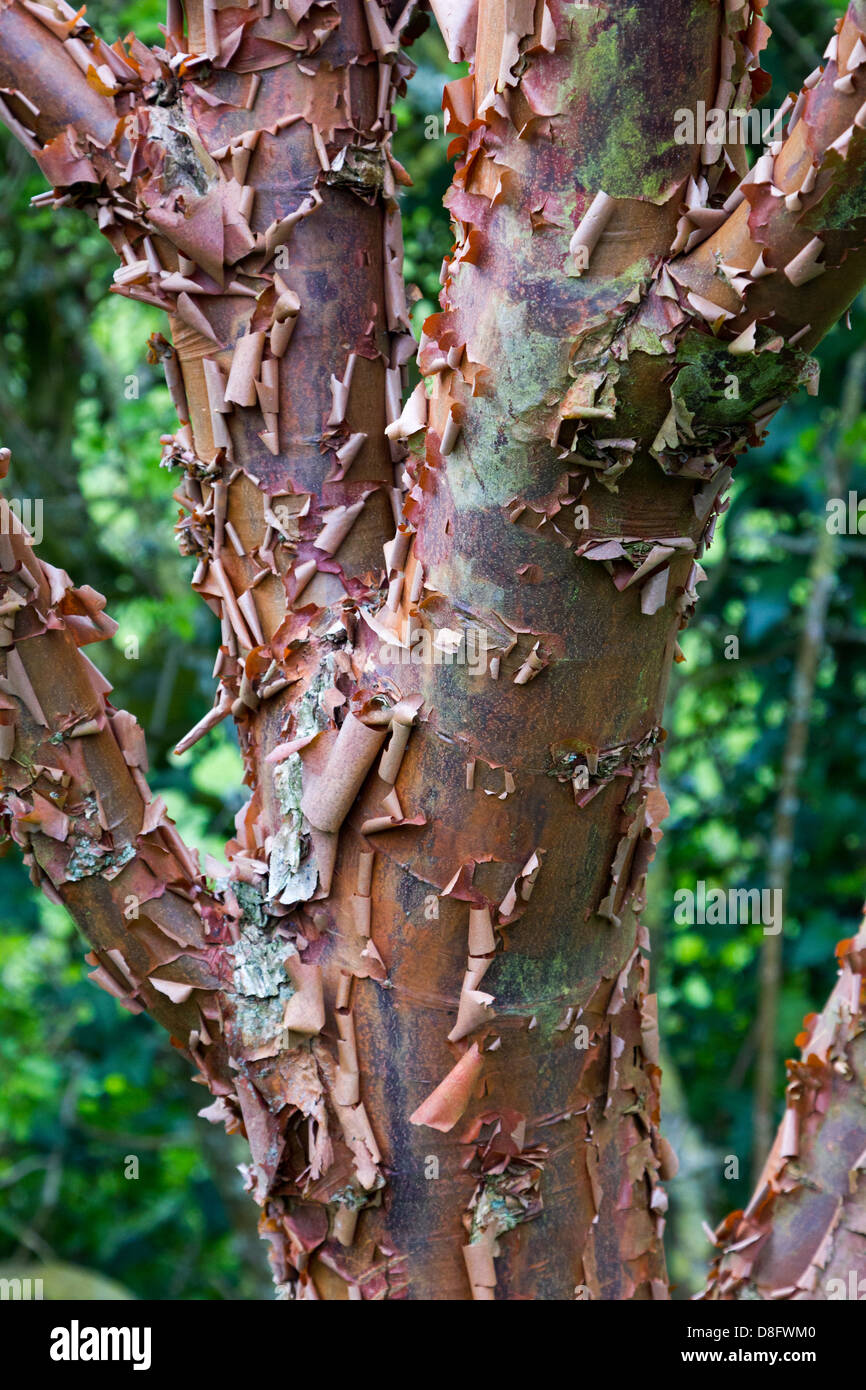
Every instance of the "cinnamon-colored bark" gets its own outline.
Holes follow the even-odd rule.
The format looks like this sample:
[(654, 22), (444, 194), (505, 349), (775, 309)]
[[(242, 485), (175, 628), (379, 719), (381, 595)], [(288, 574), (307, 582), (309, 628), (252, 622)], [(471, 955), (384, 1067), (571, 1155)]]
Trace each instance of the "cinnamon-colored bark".
[[(90, 208), (122, 257), (115, 288), (166, 307), (174, 345), (157, 339), (181, 422), (165, 457), (183, 470), (181, 537), (200, 560), (193, 582), (224, 623), (213, 721), (235, 714), (251, 793), (230, 847), (231, 879), (210, 895), (167, 828), (140, 830), (141, 785), (126, 836), (137, 875), (148, 835), (169, 836), (176, 857), (164, 886), (204, 923), (219, 1017), (204, 1016), (233, 1082), (213, 1114), (245, 1129), (253, 1153), (250, 1175), (280, 1292), (291, 1298), (665, 1298), (662, 1178), (674, 1163), (658, 1133), (657, 1027), (638, 908), (666, 804), (657, 784), (664, 690), (735, 458), (812, 367), (804, 354), (851, 301), (866, 273), (850, 210), (863, 183), (857, 78), (837, 86), (865, 18), (852, 4), (833, 58), (781, 146), (740, 197), (738, 153), (675, 142), (677, 110), (749, 101), (766, 32), (758, 7), (692, 0), (590, 9), (555, 0), (435, 1), (453, 52), (473, 58), (473, 73), (445, 94), (458, 164), (448, 201), (457, 232), (439, 313), (426, 323), (419, 361), (432, 386), (400, 406), (411, 342), (402, 291), (396, 185), (404, 176), (388, 151), (390, 96), (409, 71), (397, 45), (415, 7), (351, 0), (231, 9), (200, 0), (171, 8), (165, 48), (104, 47), (60, 0), (0, 0), (0, 74), (5, 114), (62, 198)], [(52, 779), (42, 727), (29, 729), (14, 659), (5, 720), (29, 751), (6, 805), (23, 839)], [(14, 596), (10, 651), (32, 649), (32, 687), (40, 701), (53, 625), (33, 598), (26, 630)], [(51, 804), (74, 824), (89, 782), (64, 767)], [(103, 911), (98, 945), (127, 959), (127, 923)], [(44, 872), (69, 905), (68, 831)], [(106, 873), (98, 867), (77, 913), (86, 931)], [(149, 1004), (153, 972), (136, 965), (127, 998)], [(26, 599), (18, 564), (4, 565), (10, 592)], [(185, 989), (198, 956), (171, 962)], [(794, 200), (808, 157), (817, 168), (811, 188)], [(78, 669), (62, 605), (67, 661)], [(52, 702), (52, 729), (69, 716)]]
[[(397, 1250), (377, 1251), (370, 1240), (346, 1280), (327, 1269), (350, 1246), (358, 1207), (381, 1198), (381, 1159), (359, 1092), (351, 1038), (351, 973), (318, 964), (334, 929), (312, 896), (325, 900), (335, 869), (351, 901), (367, 845), (347, 835), (336, 866), (337, 837), (301, 819), (301, 759), (284, 748), (302, 725), (321, 767), (337, 737), (333, 716), (362, 683), (352, 660), (357, 601), (380, 583), (383, 544), (394, 533), (394, 453), (383, 428), (398, 413), (405, 364), (414, 349), (403, 300), (395, 180), (404, 176), (389, 154), (391, 98), (411, 67), (397, 50), (400, 31), (413, 20), (414, 4), (391, 16), (375, 3), (263, 5), (241, 12), (198, 2), (187, 5), (185, 31), (174, 8), (165, 47), (152, 52), (133, 39), (109, 51), (72, 9), (19, 2), (0, 9), (0, 71), (8, 113), (61, 198), (91, 211), (122, 258), (114, 289), (166, 308), (174, 340), (154, 339), (180, 418), (180, 432), (165, 444), (164, 461), (182, 470), (180, 544), (200, 560), (193, 583), (223, 620), (216, 702), (197, 732), (234, 712), (253, 793), (230, 846), (232, 881), (206, 895), (193, 861), (166, 868), (164, 897), (178, 884), (200, 936), (196, 905), (209, 903), (207, 947), (219, 977), (221, 1012), (208, 1024), (233, 1061), (212, 1117), (245, 1128), (253, 1152), (248, 1183), (261, 1206), (278, 1285), (285, 1297), (317, 1297), (307, 1256), (319, 1247), (321, 1294), (376, 1297), (400, 1290)], [(105, 892), (98, 866), (83, 888), (67, 890), (62, 863), (54, 878), (87, 933), (134, 969), (133, 1007), (152, 998), (146, 962), (129, 960), (127, 922), (109, 907), (95, 925), (92, 899)], [(21, 839), (39, 782), (12, 774), (6, 804)], [(373, 701), (376, 685), (356, 700), (380, 745), (391, 726), (390, 699)], [(198, 1013), (176, 1028), (163, 1007), (153, 1010), (185, 1044)], [(71, 807), (81, 800), (77, 786), (56, 798)], [(184, 980), (192, 967), (185, 956), (171, 968)], [(37, 685), (50, 679), (48, 658), (40, 658)], [(14, 648), (27, 650), (18, 618)], [(7, 720), (19, 718), (14, 692)], [(282, 745), (280, 763), (265, 757)]]
[(0, 643), (6, 667), (0, 679), (0, 766), (3, 774), (2, 809), (35, 883), (54, 900), (65, 904), (91, 940), (91, 977), (133, 1014), (147, 1010), (177, 1039), (216, 1095), (232, 1095), (234, 1087), (222, 1034), (220, 993), (226, 982), (217, 945), (225, 936), (226, 910), (205, 891), (195, 863), (145, 781), (147, 764), (143, 733), (129, 714), (114, 709), (107, 697), (112, 688), (80, 648), (111, 636), (117, 627), (104, 612), (104, 600), (89, 587), (74, 588), (67, 574), (39, 560), (25, 531), (0, 498), (0, 572), (4, 589), (0, 607)]
[(737, 1299), (810, 1300), (862, 1300), (864, 1295), (866, 1231), (866, 1107), (863, 1100), (866, 1071), (866, 1013), (863, 1000), (863, 977), (866, 964), (866, 932), (862, 926), (857, 936), (838, 943), (839, 978), (821, 1014), (809, 1014), (797, 1039), (801, 1057), (787, 1062), (786, 1113), (747, 1210), (732, 1212), (714, 1233), (720, 1250), (701, 1298), (712, 1301)]

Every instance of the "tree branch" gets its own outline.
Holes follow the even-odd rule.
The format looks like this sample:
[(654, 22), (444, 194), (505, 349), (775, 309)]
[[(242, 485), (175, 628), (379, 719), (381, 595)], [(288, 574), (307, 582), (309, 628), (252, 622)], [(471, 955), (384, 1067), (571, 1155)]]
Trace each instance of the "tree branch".
[(853, 0), (825, 52), (825, 63), (806, 79), (797, 101), (774, 133), (777, 138), (723, 206), (730, 213), (718, 228), (668, 268), (680, 285), (719, 307), (725, 341), (739, 340), (736, 352), (746, 354), (752, 325), (761, 324), (801, 350), (813, 348), (846, 310), (866, 280), (863, 189), (866, 184), (866, 66), (861, 59), (866, 13), (862, 0)]
[(96, 141), (108, 145), (114, 134), (117, 118), (110, 90), (121, 91), (136, 75), (127, 60), (103, 43), (63, 0), (0, 0), (0, 90), (4, 108), (0, 115), (40, 160), (39, 150), (72, 125)]
[(227, 982), (218, 947), (232, 940), (230, 911), (206, 889), (194, 858), (146, 784), (145, 738), (132, 716), (113, 707), (107, 697), (111, 688), (80, 648), (111, 636), (117, 627), (104, 612), (104, 599), (88, 586), (75, 589), (66, 573), (40, 561), (24, 528), (0, 497), (0, 770), (3, 774), (0, 801), (7, 831), (21, 848), (33, 880), (52, 900), (65, 904), (92, 945), (90, 976), (133, 1014), (146, 1009), (168, 1030), (216, 1095), (233, 1095), (218, 994)]
[[(391, 28), (379, 0), (254, 5), (242, 13), (201, 0), (186, 6), (188, 37), (173, 4), (165, 44), (149, 50), (132, 38), (114, 57), (129, 70), (113, 85), (111, 139), (65, 127), (37, 152), (55, 192), (42, 200), (79, 205), (95, 218), (121, 258), (114, 291), (161, 307), (169, 313), (174, 345), (156, 335), (151, 353), (163, 362), (180, 423), (176, 436), (164, 438), (164, 463), (182, 469), (180, 544), (200, 559), (193, 584), (222, 620), (217, 702), (184, 742), (231, 713), (237, 721), (251, 797), (238, 817), (224, 907), (233, 926), (215, 954), (227, 1045), (234, 1062), (233, 1091), (210, 1115), (244, 1127), (253, 1152), (248, 1184), (261, 1207), (275, 1274), (285, 1296), (380, 1297), (385, 1286), (399, 1296), (401, 1267), (381, 1201), (381, 1156), (361, 1093), (353, 1017), (354, 980), (377, 992), (386, 969), (363, 931), (374, 855), (356, 829), (337, 833), (389, 729), (394, 705), (407, 735), (418, 709), (395, 699), (395, 682), (364, 674), (380, 641), (357, 614), (360, 602), (378, 605), (385, 544), (393, 536), (404, 447), (385, 438), (384, 427), (398, 417), (412, 340), (402, 285), (397, 179), (404, 176), (390, 155), (391, 103), (412, 67), (397, 49), (396, 32), (412, 22), (415, 5), (403, 5)], [(327, 817), (310, 788), (326, 770), (341, 726), (361, 744), (335, 754)], [(75, 31), (93, 57), (106, 57), (85, 32)], [(299, 1202), (314, 1218), (298, 1225), (293, 1214)]]
[(866, 921), (857, 936), (838, 943), (839, 978), (822, 1013), (808, 1015), (797, 1041), (801, 1049), (800, 1059), (787, 1062), (786, 1114), (747, 1210), (733, 1212), (719, 1226), (714, 1236), (720, 1251), (713, 1263), (702, 1300), (766, 1299), (862, 1299), (858, 1280), (863, 1268), (863, 1231), (866, 1227), (866, 1105), (863, 1100), (866, 1077), (866, 1008), (861, 985), (866, 964)]

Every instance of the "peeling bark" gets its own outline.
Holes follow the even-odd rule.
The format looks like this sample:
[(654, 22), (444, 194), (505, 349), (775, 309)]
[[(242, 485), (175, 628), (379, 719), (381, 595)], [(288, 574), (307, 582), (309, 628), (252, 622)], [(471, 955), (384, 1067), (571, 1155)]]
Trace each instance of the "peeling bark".
[[(595, 10), (553, 0), (434, 4), (453, 50), (473, 59), (473, 75), (448, 86), (445, 101), (458, 162), (449, 200), (457, 244), (443, 269), (442, 311), (426, 323), (418, 361), (430, 384), (401, 403), (412, 345), (403, 293), (390, 100), (410, 70), (398, 47), (416, 7), (352, 0), (229, 8), (207, 0), (171, 5), (164, 48), (103, 44), (62, 0), (0, 0), (0, 110), (54, 185), (48, 200), (87, 208), (121, 256), (114, 290), (165, 308), (173, 340), (154, 339), (180, 420), (163, 462), (180, 470), (181, 546), (199, 559), (193, 583), (223, 623), (214, 706), (181, 745), (233, 714), (252, 797), (238, 817), (229, 879), (211, 892), (145, 787), (138, 733), (98, 695), (75, 642), (105, 631), (100, 599), (26, 560), (20, 537), (5, 556), (4, 801), (17, 838), (96, 944), (98, 978), (135, 1007), (150, 1006), (204, 1068), (218, 1099), (209, 1114), (248, 1136), (250, 1177), (280, 1294), (294, 1299), (666, 1298), (661, 1239), (672, 1155), (659, 1134), (657, 1024), (639, 908), (666, 804), (657, 784), (665, 688), (735, 461), (797, 385), (817, 380), (807, 354), (866, 280), (859, 216), (863, 135), (853, 54), (866, 17), (852, 4), (824, 72), (792, 110), (784, 137), (745, 183), (737, 149), (675, 143), (677, 109), (747, 102), (765, 88), (757, 57), (768, 35), (757, 5), (692, 0)], [(140, 880), (156, 845), (165, 853), (159, 897), (184, 919), (183, 951), (163, 965), (136, 956), (112, 886)], [(84, 767), (68, 736), (82, 720), (101, 756)], [(127, 788), (126, 821), (98, 806)], [(88, 798), (96, 794), (100, 837), (89, 833)], [(147, 903), (157, 953), (167, 933)], [(474, 641), (479, 660), (449, 662)], [(419, 637), (436, 658), (412, 661)]]
[(787, 1062), (786, 1113), (747, 1210), (732, 1212), (718, 1227), (714, 1240), (719, 1249), (702, 1300), (762, 1299), (793, 1300), (862, 1299), (866, 1249), (866, 1105), (863, 1098), (866, 1081), (866, 1004), (863, 997), (863, 975), (866, 964), (866, 928), (862, 925), (857, 936), (838, 943), (839, 977), (822, 1013), (807, 1015), (797, 1041), (801, 1057)]
[[(712, 535), (737, 453), (760, 440), (770, 415), (802, 380), (814, 387), (814, 370), (801, 345), (815, 343), (856, 291), (857, 229), (827, 251), (821, 296), (782, 270), (816, 229), (840, 179), (855, 181), (860, 138), (850, 137), (846, 160), (828, 150), (859, 112), (856, 96), (840, 95), (830, 65), (778, 150), (743, 194), (736, 162), (721, 148), (695, 150), (671, 141), (675, 109), (726, 103), (765, 89), (756, 57), (767, 34), (757, 11), (731, 7), (720, 27), (717, 7), (683, 4), (659, 20), (650, 7), (574, 13), (564, 4), (496, 6), (481, 0), (473, 76), (450, 85), (444, 98), (459, 163), (449, 199), (458, 245), (444, 272), (443, 311), (426, 323), (419, 363), (433, 379), (425, 457), (415, 467), (405, 515), (417, 531), (410, 556), (423, 571), (424, 601), (403, 604), (403, 620), (481, 628), (492, 656), (488, 676), (474, 681), (425, 667), (421, 688), (429, 715), (412, 742), (421, 785), (438, 788), (439, 818), (414, 839), (413, 871), (441, 885), (461, 866), (457, 887), (470, 902), (493, 910), (504, 941), (482, 978), (470, 952), (462, 1002), (472, 1001), (478, 1028), (463, 1044), (485, 1038), (484, 1102), (501, 1130), (526, 1119), (529, 1145), (538, 1146), (550, 1116), (562, 1124), (541, 1164), (537, 1219), (508, 1235), (494, 1223), (491, 1242), (472, 1225), (467, 1256), (474, 1296), (565, 1298), (576, 1284), (597, 1298), (665, 1297), (660, 1241), (665, 1201), (656, 1180), (673, 1162), (659, 1139), (654, 1001), (645, 994), (646, 937), (635, 918), (665, 805), (656, 783), (664, 696), (677, 636), (694, 606), (702, 553)], [(824, 160), (802, 205), (770, 220), (776, 183), (787, 189), (802, 142)], [(517, 792), (493, 811), (478, 795), (478, 769), (508, 769)], [(507, 886), (530, 856), (541, 866), (529, 908)], [(432, 1011), (425, 1055), (440, 1055), (439, 1076), (453, 1064)], [(437, 955), (439, 993), (461, 966)], [(589, 1047), (575, 1058), (568, 1032), (587, 1025)], [(640, 143), (626, 138), (638, 98)], [(471, 1210), (484, 1200), (484, 1178), (468, 1201)], [(778, 295), (766, 290), (767, 275), (785, 283)], [(840, 42), (845, 47), (857, 22), (852, 12)], [(724, 392), (729, 373), (737, 374), (736, 398)], [(739, 275), (718, 268), (721, 253)]]
[(231, 1095), (233, 1084), (222, 1029), (222, 991), (226, 983), (218, 943), (229, 940), (229, 913), (207, 893), (195, 863), (145, 780), (147, 765), (143, 733), (130, 714), (114, 709), (107, 697), (111, 687), (80, 648), (111, 636), (117, 627), (104, 612), (104, 600), (89, 587), (74, 588), (67, 574), (39, 560), (26, 533), (0, 498), (0, 642), (5, 670), (0, 679), (0, 763), (4, 825), (22, 850), (33, 880), (53, 901), (64, 903), (90, 939), (91, 978), (134, 1014), (146, 1009), (170, 1032), (217, 1095)]
[[(65, 899), (97, 947), (96, 977), (135, 1010), (147, 1006), (182, 1040), (201, 1030), (198, 1010), (185, 1000), (203, 979), (216, 992), (204, 1026), (220, 1057), (208, 1118), (245, 1131), (252, 1151), (247, 1183), (261, 1207), (277, 1285), (284, 1297), (398, 1297), (404, 1277), (397, 1249), (377, 1228), (351, 1247), (359, 1210), (380, 1203), (384, 1180), (380, 1150), (361, 1097), (352, 1015), (353, 980), (385, 975), (368, 942), (373, 854), (358, 831), (338, 831), (383, 742), (398, 746), (418, 707), (364, 681), (364, 632), (356, 608), (381, 583), (382, 547), (396, 528), (395, 446), (384, 429), (399, 414), (405, 364), (414, 351), (403, 295), (396, 181), (406, 176), (390, 155), (391, 97), (412, 69), (397, 47), (416, 6), (402, 5), (396, 15), (364, 0), (234, 10), (201, 1), (170, 9), (165, 46), (151, 51), (132, 38), (109, 49), (67, 5), (17, 0), (0, 8), (0, 73), (6, 113), (55, 189), (48, 199), (90, 211), (121, 257), (113, 290), (166, 309), (173, 339), (154, 338), (180, 422), (177, 434), (164, 440), (163, 464), (180, 470), (180, 548), (200, 559), (192, 583), (222, 620), (215, 705), (181, 744), (187, 747), (229, 713), (236, 718), (252, 797), (237, 819), (229, 880), (208, 894), (194, 860), (146, 792), (139, 734), (130, 732), (136, 764), (127, 774), (119, 751), (108, 768), (68, 765), (26, 722), (16, 670), (39, 651), (30, 681), (60, 734), (95, 693), (66, 651), (76, 687), (47, 686), (60, 655), (55, 631), (85, 623), (39, 602), (25, 628), (20, 565), (7, 555), (12, 624), (7, 661), (5, 806), (18, 838), (31, 845), (30, 824), (50, 812), (59, 840), (41, 880)], [(117, 910), (146, 878), (154, 837), (180, 857), (161, 866), (158, 888), (197, 954), (163, 945), (145, 884), (142, 917), (153, 926), (153, 950), (172, 959), (165, 969), (135, 951), (136, 931)], [(93, 795), (118, 797), (131, 777), (126, 824), (112, 811), (92, 851), (85, 812)], [(90, 737), (113, 750), (109, 729), (132, 726), (127, 716), (102, 708), (102, 689)], [(327, 901), (334, 877), (342, 889), (334, 908)], [(171, 1009), (153, 979), (169, 982)]]

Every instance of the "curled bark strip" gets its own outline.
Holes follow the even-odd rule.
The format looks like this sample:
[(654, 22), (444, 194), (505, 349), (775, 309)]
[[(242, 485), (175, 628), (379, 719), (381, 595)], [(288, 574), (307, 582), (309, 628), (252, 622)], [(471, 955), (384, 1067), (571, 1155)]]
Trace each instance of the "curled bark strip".
[(323, 773), (301, 803), (301, 809), (311, 824), (324, 831), (335, 832), (339, 830), (365, 779), (386, 736), (386, 730), (368, 727), (350, 713), (343, 723)]

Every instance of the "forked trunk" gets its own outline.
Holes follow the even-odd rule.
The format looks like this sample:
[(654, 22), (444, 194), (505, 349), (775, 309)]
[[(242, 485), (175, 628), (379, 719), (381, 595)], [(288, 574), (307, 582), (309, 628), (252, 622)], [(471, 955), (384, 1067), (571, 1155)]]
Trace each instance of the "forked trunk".
[(748, 183), (736, 140), (677, 138), (681, 113), (746, 103), (765, 88), (756, 63), (767, 33), (756, 6), (695, 0), (591, 8), (558, 0), (433, 1), (454, 55), (473, 58), (473, 72), (445, 93), (459, 163), (449, 198), (457, 245), (444, 270), (442, 311), (426, 323), (418, 362), (431, 383), (400, 404), (412, 345), (403, 294), (390, 99), (409, 69), (397, 46), (416, 6), (353, 0), (230, 8), (208, 0), (171, 3), (164, 49), (105, 47), (61, 0), (0, 0), (2, 112), (64, 199), (89, 208), (122, 257), (116, 288), (167, 309), (174, 346), (157, 339), (182, 424), (164, 459), (182, 468), (183, 544), (200, 558), (193, 583), (222, 620), (217, 702), (195, 733), (235, 714), (251, 792), (230, 848), (231, 877), (210, 890), (144, 783), (141, 733), (110, 705), (76, 647), (108, 633), (98, 597), (30, 558), (20, 535), (4, 548), (6, 668), (0, 695), (7, 811), (38, 879), (70, 906), (93, 942), (95, 975), (131, 1008), (150, 1007), (195, 1060), (218, 1098), (209, 1115), (247, 1132), (250, 1175), (280, 1292), (291, 1298), (537, 1299), (667, 1297), (661, 1242), (671, 1157), (659, 1135), (657, 1027), (638, 908), (666, 804), (657, 784), (665, 688), (735, 458), (813, 367), (807, 355), (866, 279), (866, 258), (853, 227), (864, 143), (856, 76), (864, 6), (852, 5), (824, 74), (811, 84)]

